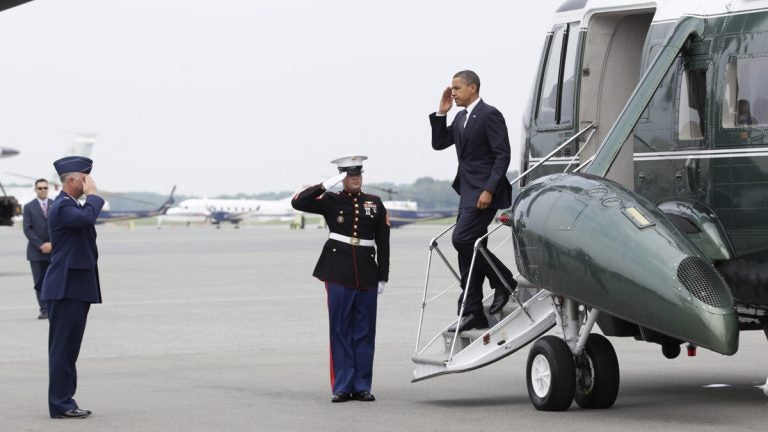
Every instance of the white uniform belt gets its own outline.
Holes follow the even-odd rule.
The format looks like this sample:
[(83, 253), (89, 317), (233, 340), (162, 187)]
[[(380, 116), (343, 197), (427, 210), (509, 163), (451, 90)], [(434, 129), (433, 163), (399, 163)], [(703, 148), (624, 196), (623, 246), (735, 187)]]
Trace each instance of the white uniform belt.
[(374, 240), (355, 238), (357, 237), (350, 237), (335, 233), (330, 233), (328, 238), (335, 240), (353, 245), (360, 246), (367, 246), (372, 247), (376, 245)]

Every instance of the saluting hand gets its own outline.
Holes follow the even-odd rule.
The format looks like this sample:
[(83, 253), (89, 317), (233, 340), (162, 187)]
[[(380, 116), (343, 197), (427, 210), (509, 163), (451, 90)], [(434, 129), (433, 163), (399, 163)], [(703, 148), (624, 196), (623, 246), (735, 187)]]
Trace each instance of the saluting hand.
[(440, 114), (445, 114), (453, 107), (452, 91), (451, 87), (446, 87), (442, 94), (440, 101), (438, 112)]
[(97, 187), (95, 182), (91, 176), (90, 175), (86, 175), (83, 179), (83, 192), (86, 196), (87, 195), (95, 194), (97, 190)]

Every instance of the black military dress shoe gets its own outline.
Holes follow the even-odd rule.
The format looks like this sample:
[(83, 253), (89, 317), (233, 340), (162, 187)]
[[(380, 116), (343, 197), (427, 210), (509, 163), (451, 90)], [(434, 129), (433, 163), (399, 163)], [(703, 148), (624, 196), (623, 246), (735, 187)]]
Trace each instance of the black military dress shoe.
[[(461, 318), (458, 324), (458, 331), (461, 332), (466, 330), (477, 329), (481, 329), (488, 328), (488, 322), (484, 314), (470, 314)], [(456, 332), (456, 325), (452, 325), (454, 326), (449, 327), (447, 331), (450, 332)]]
[(332, 402), (335, 403), (341, 402), (345, 402), (350, 400), (350, 395), (346, 393), (336, 393), (332, 395)]
[(85, 418), (91, 415), (93, 413), (89, 410), (84, 410), (79, 408), (75, 408), (67, 411), (56, 416), (52, 416), (53, 418), (64, 419), (80, 419)]
[(355, 393), (352, 396), (353, 399), (359, 401), (370, 402), (375, 401), (375, 399), (374, 395), (367, 391), (363, 391)]
[(41, 320), (43, 319), (47, 319), (49, 318), (48, 313), (47, 311), (41, 311), (38, 316), (37, 318)]
[(509, 291), (504, 287), (500, 287), (495, 289), (494, 290), (494, 296), (493, 301), (489, 308), (488, 313), (492, 315), (500, 312), (504, 306), (508, 302), (510, 295)]

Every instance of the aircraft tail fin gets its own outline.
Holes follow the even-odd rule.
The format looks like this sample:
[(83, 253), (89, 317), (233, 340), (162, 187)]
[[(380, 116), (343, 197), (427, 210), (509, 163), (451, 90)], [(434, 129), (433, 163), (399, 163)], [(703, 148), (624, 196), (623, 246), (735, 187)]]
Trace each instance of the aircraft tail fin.
[(175, 202), (174, 195), (176, 189), (176, 185), (174, 185), (167, 199), (157, 210), (157, 214), (160, 215), (165, 215), (169, 209), (173, 206)]
[(95, 133), (76, 133), (73, 144), (64, 152), (63, 156), (79, 156), (90, 157), (98, 135)]
[[(62, 157), (71, 156), (79, 156), (90, 157), (97, 138), (97, 133), (76, 133), (73, 143), (63, 152)], [(53, 183), (55, 191), (58, 191), (60, 187), (59, 177), (55, 170), (52, 173), (49, 183)]]

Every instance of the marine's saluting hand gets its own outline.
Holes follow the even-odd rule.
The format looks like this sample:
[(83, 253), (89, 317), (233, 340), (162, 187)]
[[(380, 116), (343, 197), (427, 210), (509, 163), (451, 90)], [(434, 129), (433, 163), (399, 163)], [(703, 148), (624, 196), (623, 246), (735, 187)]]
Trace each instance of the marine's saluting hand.
[(347, 172), (345, 171), (329, 179), (324, 181), (322, 184), (325, 190), (329, 190), (343, 180), (347, 176)]

